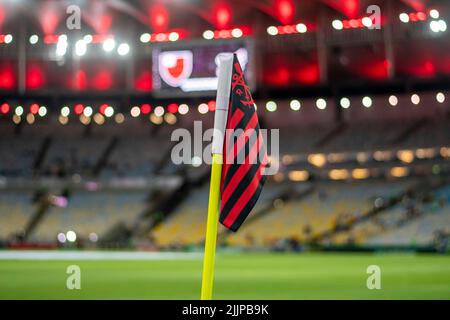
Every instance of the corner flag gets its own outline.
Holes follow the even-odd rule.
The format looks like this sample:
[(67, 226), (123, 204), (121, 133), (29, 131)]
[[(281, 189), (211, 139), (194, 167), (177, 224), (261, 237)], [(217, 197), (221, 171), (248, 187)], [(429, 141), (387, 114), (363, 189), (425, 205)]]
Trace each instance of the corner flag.
[(219, 201), (221, 211), (220, 220), (223, 225), (233, 231), (237, 231), (254, 206), (260, 194), (265, 178), (263, 171), (267, 163), (267, 156), (259, 126), (255, 105), (249, 89), (245, 81), (243, 72), (238, 60), (236, 54), (222, 54), (219, 58), (219, 68), (214, 125), (214, 133), (212, 145), (212, 161), (209, 200), (202, 281), (201, 300), (208, 300), (212, 298), (217, 231), (219, 216)]
[(264, 171), (267, 161), (267, 155), (263, 139), (261, 134), (255, 105), (249, 89), (245, 81), (243, 72), (235, 54), (233, 60), (233, 68), (231, 84), (231, 93), (223, 152), (225, 161), (222, 168), (222, 174), (220, 216), (220, 221), (224, 226), (233, 231), (237, 231), (254, 206), (261, 192), (265, 180)]

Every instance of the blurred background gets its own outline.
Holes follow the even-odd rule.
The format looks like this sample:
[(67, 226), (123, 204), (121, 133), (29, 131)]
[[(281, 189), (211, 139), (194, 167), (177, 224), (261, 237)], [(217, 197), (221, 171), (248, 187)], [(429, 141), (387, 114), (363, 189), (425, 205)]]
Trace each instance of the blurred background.
[(191, 165), (175, 165), (171, 160), (171, 132), (178, 127), (193, 131), (194, 121), (201, 120), (204, 130), (213, 126), (217, 77), (216, 56), (222, 52), (236, 51), (256, 101), (262, 128), (280, 129), (280, 172), (270, 177), (252, 214), (236, 235), (219, 229), (220, 246), (281, 251), (402, 249), (435, 252), (449, 251), (450, 221), (450, 38), (447, 24), (450, 14), (449, 1), (403, 0), (373, 1), (216, 0), (134, 1), (116, 0), (43, 1), (2, 0), (0, 4), (0, 247), (7, 248), (131, 248), (154, 250), (201, 248), (204, 240), (210, 169), (193, 151)]

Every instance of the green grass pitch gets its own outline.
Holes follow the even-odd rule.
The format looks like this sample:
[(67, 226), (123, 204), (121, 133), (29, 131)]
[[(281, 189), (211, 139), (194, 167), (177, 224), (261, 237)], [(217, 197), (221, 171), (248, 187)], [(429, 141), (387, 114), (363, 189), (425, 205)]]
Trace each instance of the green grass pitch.
[[(450, 299), (450, 256), (411, 254), (375, 254), (323, 253), (319, 254), (233, 253), (222, 253), (217, 256), (214, 299)], [(96, 261), (34, 261), (0, 260), (0, 299), (199, 299), (202, 263), (201, 259), (187, 260), (117, 261), (106, 260)], [(80, 265), (81, 271), (81, 290), (67, 290), (66, 285), (66, 267), (72, 264)], [(369, 265), (378, 265), (381, 269), (381, 290), (369, 290), (366, 286), (367, 275), (366, 270)]]

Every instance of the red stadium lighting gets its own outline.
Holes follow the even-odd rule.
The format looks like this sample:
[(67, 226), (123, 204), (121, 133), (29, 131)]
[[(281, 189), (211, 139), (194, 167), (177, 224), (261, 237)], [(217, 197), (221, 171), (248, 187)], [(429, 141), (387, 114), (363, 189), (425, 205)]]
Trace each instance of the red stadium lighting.
[(137, 78), (134, 83), (134, 86), (136, 90), (143, 91), (150, 91), (152, 88), (152, 75), (150, 71), (142, 71), (142, 72)]
[(33, 65), (30, 65), (26, 75), (26, 87), (30, 89), (38, 89), (44, 86), (45, 80), (44, 74), (41, 67), (40, 66), (36, 64), (31, 64)]
[(94, 28), (99, 34), (105, 33), (110, 29), (113, 21), (113, 17), (111, 15), (107, 14), (103, 14), (97, 21), (94, 26)]
[(97, 35), (92, 35), (92, 44), (97, 44), (102, 43), (109, 39), (114, 39), (114, 37), (113, 35), (103, 34), (95, 34)]
[(111, 71), (107, 69), (104, 69), (97, 72), (97, 74), (93, 77), (92, 82), (92, 87), (97, 90), (105, 90), (111, 88), (113, 81)]
[(3, 103), (0, 107), (0, 109), (1, 113), (6, 114), (10, 111), (10, 105), (7, 103)]
[(417, 12), (417, 14), (416, 15), (418, 20), (421, 21), (425, 21), (426, 19), (427, 18), (425, 13), (423, 12)]
[(232, 15), (230, 6), (227, 3), (223, 2), (218, 2), (213, 8), (213, 17), (215, 25), (220, 28), (224, 28), (228, 26), (231, 20)]
[(167, 28), (169, 24), (169, 14), (166, 8), (161, 4), (156, 4), (149, 8), (150, 14), (150, 18), (149, 20), (151, 25), (155, 31), (160, 32), (165, 31)]
[(294, 15), (295, 9), (294, 5), (293, 0), (276, 0), (275, 3), (275, 8), (277, 17), (282, 23), (286, 24), (291, 22)]
[(4, 44), (2, 43), (8, 44), (13, 41), (13, 36), (9, 34), (0, 34), (0, 44)]
[(173, 42), (177, 41), (186, 37), (186, 32), (182, 30), (172, 30), (174, 31), (166, 32), (155, 33), (149, 34), (145, 34), (148, 36), (144, 37), (141, 37), (141, 42), (145, 43), (148, 42)]
[(169, 113), (173, 113), (174, 114), (178, 112), (178, 105), (174, 103), (170, 104), (169, 104), (167, 108), (167, 109)]
[(149, 114), (151, 112), (151, 108), (150, 104), (142, 104), (140, 108), (141, 109), (141, 113), (144, 114)]
[(8, 63), (4, 65), (0, 65), (0, 89), (13, 89), (15, 86), (16, 82), (16, 78), (14, 66)]
[(251, 32), (250, 28), (246, 27), (238, 27), (236, 28), (231, 29), (213, 30), (207, 30), (203, 32), (203, 38), (208, 40), (215, 39), (226, 39), (239, 38), (247, 36), (251, 34)]
[(37, 16), (42, 29), (45, 34), (50, 34), (54, 33), (58, 26), (64, 13), (60, 10), (60, 6), (57, 2), (49, 1), (42, 1), (37, 9)]
[(208, 110), (211, 111), (215, 111), (216, 109), (216, 102), (214, 100), (210, 100), (207, 104), (208, 106)]
[(84, 105), (82, 104), (77, 104), (74, 106), (74, 110), (75, 114), (80, 115), (84, 112)]
[(299, 34), (304, 33), (308, 31), (308, 27), (303, 23), (297, 23), (299, 24), (287, 25), (276, 26), (271, 26), (267, 29), (267, 33), (270, 35), (274, 36), (278, 35), (295, 34)]
[(404, 23), (412, 22), (425, 21), (429, 18), (431, 19), (435, 19), (440, 15), (431, 9), (427, 17), (426, 13), (422, 11), (406, 13), (401, 13), (399, 16), (400, 21)]
[(54, 44), (58, 43), (59, 35), (52, 34), (50, 35), (46, 35), (44, 36), (44, 40), (43, 40), (45, 44)]
[(374, 21), (369, 17), (364, 17), (360, 18), (347, 20), (342, 20), (342, 28), (339, 27), (338, 23), (334, 23), (334, 28), (339, 30), (340, 29), (347, 29), (366, 28), (370, 28), (374, 23)]
[(73, 81), (73, 85), (74, 89), (81, 90), (83, 90), (87, 88), (87, 79), (86, 72), (83, 70), (77, 70), (74, 77)]
[(101, 104), (99, 108), (99, 112), (104, 115), (106, 110), (109, 106), (108, 104)]
[(34, 103), (30, 105), (30, 113), (35, 114), (37, 114), (39, 110), (39, 105), (36, 103)]

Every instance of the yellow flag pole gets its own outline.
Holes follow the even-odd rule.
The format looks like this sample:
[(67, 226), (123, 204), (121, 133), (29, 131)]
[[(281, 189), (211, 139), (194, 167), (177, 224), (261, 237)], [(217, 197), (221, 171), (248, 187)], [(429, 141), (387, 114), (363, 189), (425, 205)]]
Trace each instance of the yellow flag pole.
[(212, 300), (214, 274), (214, 270), (219, 212), (220, 191), (221, 175), (223, 159), (223, 145), (229, 101), (231, 86), (231, 82), (233, 54), (220, 54), (219, 59), (218, 86), (216, 100), (216, 107), (214, 123), (214, 132), (212, 144), (212, 161), (210, 185), (208, 211), (206, 230), (205, 247), (202, 279), (201, 296), (201, 300)]
[(204, 259), (202, 281), (201, 300), (212, 300), (212, 293), (214, 274), (214, 270), (216, 246), (218, 222), (220, 193), (220, 188), (222, 165), (222, 154), (213, 154), (212, 162), (208, 211), (206, 234)]

